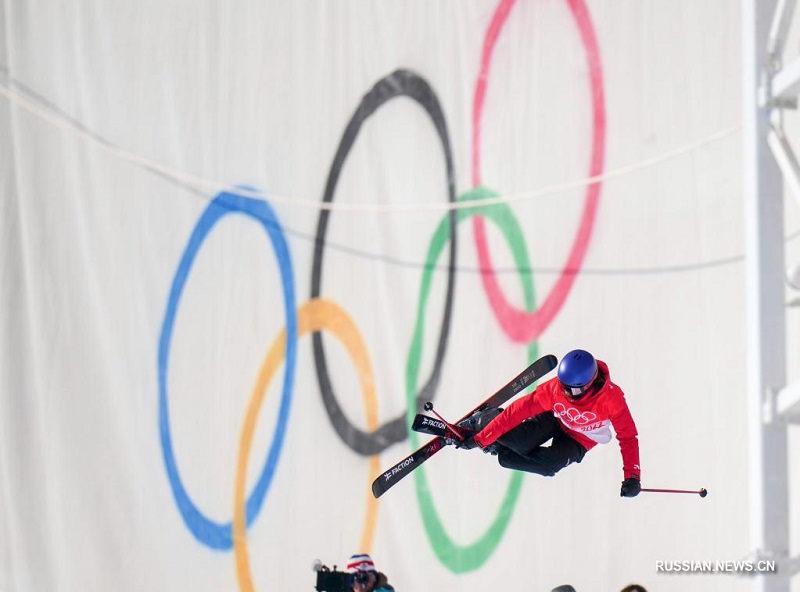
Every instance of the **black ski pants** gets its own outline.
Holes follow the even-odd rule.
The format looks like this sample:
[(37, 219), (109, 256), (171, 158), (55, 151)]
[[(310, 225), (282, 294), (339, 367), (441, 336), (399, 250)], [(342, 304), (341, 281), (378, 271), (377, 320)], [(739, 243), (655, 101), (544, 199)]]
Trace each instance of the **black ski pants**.
[[(566, 434), (559, 421), (549, 410), (526, 420), (496, 440), (500, 445), (497, 452), (499, 464), (506, 468), (529, 472), (551, 477), (571, 463), (580, 463), (587, 450), (578, 442)], [(552, 439), (550, 446), (543, 446), (547, 441)]]

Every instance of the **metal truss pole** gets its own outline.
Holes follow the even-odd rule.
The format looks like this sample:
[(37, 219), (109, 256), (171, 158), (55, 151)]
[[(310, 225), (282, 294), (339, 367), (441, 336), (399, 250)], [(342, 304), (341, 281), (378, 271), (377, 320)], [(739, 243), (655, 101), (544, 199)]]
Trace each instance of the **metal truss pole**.
[[(787, 422), (776, 401), (786, 401), (786, 322), (784, 276), (784, 173), (798, 165), (782, 132), (781, 110), (792, 102), (784, 96), (775, 96), (776, 77), (782, 88), (779, 95), (785, 95), (793, 84), (791, 79), (777, 76), (782, 70), (782, 52), (796, 0), (742, 0), (743, 92), (743, 190), (745, 206), (747, 317), (747, 388), (749, 429), (750, 533), (754, 560), (775, 560), (778, 574), (757, 575), (753, 580), (753, 590), (760, 592), (789, 592), (791, 578), (798, 564), (789, 557), (789, 491), (787, 433)], [(789, 188), (797, 182), (787, 177)]]

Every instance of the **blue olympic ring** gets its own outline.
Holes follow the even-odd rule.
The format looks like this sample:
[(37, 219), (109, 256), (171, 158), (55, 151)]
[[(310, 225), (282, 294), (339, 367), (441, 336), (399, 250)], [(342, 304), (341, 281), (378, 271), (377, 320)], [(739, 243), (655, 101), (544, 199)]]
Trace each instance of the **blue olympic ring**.
[(260, 510), (274, 474), (283, 444), (291, 402), (296, 362), (297, 336), (297, 318), (292, 267), (288, 247), (280, 225), (272, 209), (266, 202), (223, 192), (210, 203), (196, 225), (182, 257), (173, 281), (160, 337), (158, 357), (159, 389), (159, 427), (164, 461), (175, 500), (187, 526), (198, 540), (213, 549), (228, 550), (232, 548), (232, 522), (221, 524), (209, 519), (195, 506), (182, 484), (177, 468), (170, 435), (166, 381), (171, 341), (176, 312), (185, 283), (198, 250), (214, 225), (224, 216), (230, 213), (240, 213), (253, 218), (261, 224), (269, 236), (280, 268), (286, 317), (286, 354), (283, 387), (277, 424), (267, 458), (258, 481), (246, 503), (246, 525), (249, 526)]

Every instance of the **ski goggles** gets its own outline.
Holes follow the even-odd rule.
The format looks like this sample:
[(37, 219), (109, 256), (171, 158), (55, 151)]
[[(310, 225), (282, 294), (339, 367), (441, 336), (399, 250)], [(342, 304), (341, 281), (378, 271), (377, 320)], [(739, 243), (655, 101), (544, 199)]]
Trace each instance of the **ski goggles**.
[(579, 386), (568, 385), (562, 382), (561, 385), (565, 395), (569, 398), (576, 399), (584, 396), (587, 392), (591, 390), (597, 378), (597, 374), (596, 373), (591, 381), (585, 385)]

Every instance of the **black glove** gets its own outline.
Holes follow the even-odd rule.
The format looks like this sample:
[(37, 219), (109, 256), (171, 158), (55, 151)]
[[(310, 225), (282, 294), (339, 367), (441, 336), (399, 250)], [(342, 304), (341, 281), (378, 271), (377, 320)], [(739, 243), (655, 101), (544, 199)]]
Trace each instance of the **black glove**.
[(456, 441), (455, 444), (456, 448), (460, 449), (464, 449), (468, 450), (473, 449), (479, 446), (477, 442), (476, 442), (474, 438), (475, 434), (470, 435), (465, 437), (465, 439), (461, 441)]
[(635, 476), (633, 476), (624, 480), (621, 485), (620, 496), (623, 497), (635, 497), (639, 494), (641, 490), (641, 486), (639, 478)]

